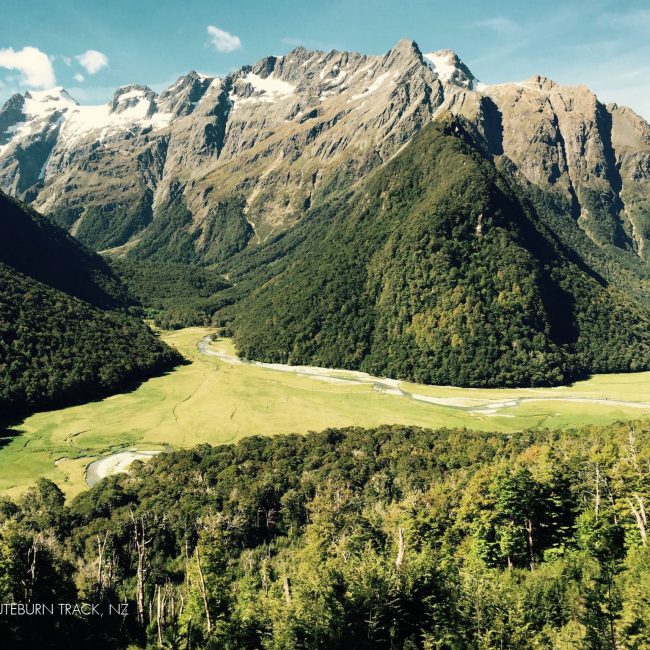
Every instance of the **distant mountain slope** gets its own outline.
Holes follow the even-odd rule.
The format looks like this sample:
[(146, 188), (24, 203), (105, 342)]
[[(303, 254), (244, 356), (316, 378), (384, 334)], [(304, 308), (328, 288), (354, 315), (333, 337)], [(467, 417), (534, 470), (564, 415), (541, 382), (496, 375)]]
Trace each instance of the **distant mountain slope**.
[(421, 382), (470, 386), (523, 386), (561, 383), (588, 373), (649, 369), (650, 365), (650, 312), (606, 281), (550, 231), (518, 189), (467, 141), (471, 139), (460, 125), (426, 126), (405, 150), (348, 196), (313, 210), (302, 226), (313, 229), (282, 262), (280, 272), (266, 281), (238, 306), (233, 324), (240, 353), (259, 360), (353, 368)]
[(33, 203), (94, 250), (109, 250), (135, 258), (206, 264), (218, 263), (298, 225), (308, 207), (327, 199), (331, 186), (352, 185), (396, 154), (423, 126), (450, 113), (466, 119), (480, 148), (496, 158), (510, 161), (517, 176), (567, 201), (566, 219), (577, 222), (592, 240), (650, 260), (650, 125), (628, 108), (602, 104), (588, 88), (562, 86), (538, 75), (525, 82), (482, 85), (456, 55), (448, 50), (423, 54), (413, 41), (402, 40), (383, 56), (347, 52), (314, 52), (299, 48), (281, 57), (268, 57), (217, 80), (191, 71), (159, 95), (141, 84), (118, 88), (112, 101), (102, 106), (81, 106), (62, 88), (13, 96), (0, 111), (0, 188)]
[(129, 301), (126, 291), (105, 261), (99, 256), (91, 252), (55, 224), (0, 191), (0, 262), (49, 286), (96, 305), (109, 306), (122, 305)]
[(85, 249), (46, 219), (0, 194), (0, 370), (0, 418), (25, 411), (85, 400), (113, 392), (132, 382), (159, 372), (180, 361), (180, 357), (157, 339), (143, 323), (117, 307), (125, 307), (126, 293), (102, 259)]

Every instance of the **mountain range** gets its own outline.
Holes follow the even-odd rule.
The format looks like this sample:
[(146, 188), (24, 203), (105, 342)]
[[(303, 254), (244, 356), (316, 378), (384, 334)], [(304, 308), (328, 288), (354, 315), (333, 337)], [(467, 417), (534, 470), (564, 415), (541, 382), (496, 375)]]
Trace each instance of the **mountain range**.
[(601, 103), (587, 87), (565, 87), (538, 75), (522, 83), (482, 85), (454, 52), (446, 50), (423, 54), (413, 41), (404, 40), (381, 57), (347, 52), (313, 52), (299, 48), (282, 57), (268, 57), (219, 79), (191, 72), (158, 95), (146, 86), (132, 85), (118, 89), (110, 103), (100, 106), (81, 106), (62, 88), (13, 96), (0, 111), (0, 189), (26, 200), (95, 250), (116, 250), (141, 259), (160, 256), (175, 261), (220, 262), (247, 246), (258, 244), (298, 223), (307, 206), (324, 199), (333, 182), (353, 183), (395, 155), (426, 124), (449, 114), (465, 118), (478, 146), (488, 155), (508, 160), (518, 176), (566, 203), (567, 210), (594, 242), (629, 251), (647, 260), (650, 229), (650, 126), (630, 109)]
[[(88, 247), (107, 255), (145, 308), (166, 311), (171, 297), (160, 285), (172, 285), (173, 297), (192, 302), (194, 315), (232, 331), (242, 355), (263, 360), (331, 365), (427, 382), (477, 386), (558, 384), (594, 372), (642, 370), (650, 367), (650, 125), (628, 108), (602, 104), (588, 88), (563, 86), (538, 75), (525, 82), (483, 85), (452, 50), (422, 53), (415, 42), (404, 40), (381, 57), (347, 52), (311, 52), (299, 47), (283, 57), (268, 57), (219, 79), (191, 72), (159, 95), (141, 84), (120, 88), (106, 106), (81, 106), (62, 88), (13, 96), (0, 111), (0, 187), (42, 212)], [(191, 265), (202, 266), (200, 283), (190, 281)], [(203, 293), (190, 296), (197, 283)]]

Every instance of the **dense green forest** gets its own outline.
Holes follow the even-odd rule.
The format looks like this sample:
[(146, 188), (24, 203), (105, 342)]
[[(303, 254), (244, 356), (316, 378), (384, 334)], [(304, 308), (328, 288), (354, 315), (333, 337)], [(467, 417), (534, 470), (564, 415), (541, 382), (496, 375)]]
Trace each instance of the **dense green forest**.
[(387, 426), (371, 429), (328, 430), (310, 435), (243, 439), (238, 445), (208, 446), (162, 455), (146, 464), (135, 463), (129, 474), (108, 478), (67, 504), (57, 486), (43, 479), (19, 500), (0, 502), (0, 600), (37, 603), (90, 601), (108, 613), (108, 604), (126, 603), (127, 616), (5, 617), (2, 622), (3, 647), (184, 648), (373, 648), (473, 648), (642, 649), (650, 646), (650, 550), (647, 544), (647, 506), (650, 495), (650, 424), (639, 422), (565, 432), (529, 431), (513, 435)]
[(119, 311), (98, 309), (85, 302), (33, 280), (0, 263), (0, 412), (3, 418), (28, 410), (45, 408), (73, 402), (82, 402), (126, 388), (134, 382), (159, 373), (183, 361), (180, 356), (157, 339), (142, 322)]
[(127, 387), (134, 382), (163, 371), (182, 361), (180, 356), (161, 342), (137, 316), (132, 314), (135, 303), (108, 265), (98, 256), (90, 252), (48, 220), (5, 196), (0, 194), (0, 223), (6, 236), (0, 240), (0, 415), (2, 419), (30, 410), (89, 400)]
[(509, 386), (558, 384), (589, 373), (640, 370), (650, 367), (650, 311), (646, 303), (624, 291), (590, 267), (576, 251), (564, 245), (517, 185), (468, 143), (460, 125), (431, 125), (424, 128), (401, 154), (376, 173), (352, 195), (320, 205), (309, 219), (324, 236), (305, 238), (278, 273), (263, 281), (232, 310), (235, 338), (242, 355), (259, 360), (351, 368), (428, 383), (470, 386)]
[(174, 329), (190, 326), (205, 326), (211, 324), (213, 314), (231, 302), (225, 291), (230, 285), (215, 271), (196, 266), (168, 263), (134, 262), (127, 259), (113, 259), (110, 263), (132, 296), (145, 308), (145, 316), (164, 329)]

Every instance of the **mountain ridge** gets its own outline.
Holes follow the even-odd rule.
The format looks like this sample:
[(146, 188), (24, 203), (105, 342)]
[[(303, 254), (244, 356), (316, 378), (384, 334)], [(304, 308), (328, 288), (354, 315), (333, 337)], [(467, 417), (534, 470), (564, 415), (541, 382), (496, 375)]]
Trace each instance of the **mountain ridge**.
[[(587, 87), (565, 87), (538, 75), (525, 82), (483, 86), (453, 51), (445, 50), (423, 54), (414, 41), (402, 40), (384, 55), (373, 56), (350, 52), (312, 52), (300, 47), (281, 57), (267, 57), (217, 80), (191, 71), (158, 95), (142, 85), (119, 88), (112, 102), (102, 108), (103, 124), (93, 123), (83, 107), (56, 108), (32, 123), (32, 132), (16, 127), (17, 97), (12, 98), (0, 112), (0, 138), (13, 135), (0, 149), (0, 187), (25, 198), (94, 249), (145, 257), (149, 238), (176, 262), (214, 263), (296, 225), (310, 204), (317, 202), (340, 175), (352, 184), (396, 154), (425, 124), (449, 114), (465, 118), (473, 128), (476, 144), (491, 156), (510, 159), (518, 175), (545, 191), (554, 192), (571, 202), (571, 216), (598, 245), (612, 245), (647, 260), (650, 228), (650, 126), (630, 109), (603, 105)], [(206, 254), (216, 240), (217, 255)]]

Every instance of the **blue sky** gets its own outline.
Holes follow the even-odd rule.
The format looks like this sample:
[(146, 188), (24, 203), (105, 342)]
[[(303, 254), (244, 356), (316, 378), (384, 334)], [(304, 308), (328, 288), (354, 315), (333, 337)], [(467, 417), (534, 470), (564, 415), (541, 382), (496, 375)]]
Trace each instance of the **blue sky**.
[(521, 80), (540, 73), (565, 84), (587, 84), (604, 100), (627, 104), (650, 120), (650, 2), (646, 0), (547, 0), (543, 3), (509, 0), (488, 3), (483, 0), (322, 0), (318, 2), (287, 0), (272, 2), (260, 0), (82, 0), (24, 0), (17, 2), (3, 1), (0, 40), (0, 100), (4, 101), (12, 92), (55, 84), (64, 86), (82, 103), (107, 101), (117, 86), (140, 82), (159, 90), (190, 69), (219, 75), (269, 54), (284, 54), (300, 43), (310, 49), (346, 49), (375, 54), (385, 52), (401, 38), (413, 38), (423, 51), (452, 48), (485, 84)]

